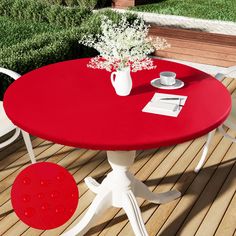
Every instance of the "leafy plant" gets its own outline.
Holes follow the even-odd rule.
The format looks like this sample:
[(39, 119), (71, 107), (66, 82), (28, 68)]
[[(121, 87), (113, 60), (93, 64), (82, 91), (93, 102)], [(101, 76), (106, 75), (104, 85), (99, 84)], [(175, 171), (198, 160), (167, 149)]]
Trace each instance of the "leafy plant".
[[(49, 64), (65, 60), (97, 55), (96, 51), (82, 46), (78, 44), (78, 38), (81, 38), (84, 32), (79, 29), (75, 27), (68, 30), (64, 30), (57, 32), (53, 34), (49, 33), (44, 33), (36, 36), (31, 39), (26, 40), (22, 43), (20, 43), (7, 47), (0, 49), (0, 66), (16, 71), (21, 74), (25, 73), (36, 68)], [(2, 99), (5, 90), (11, 81), (6, 79), (5, 77), (0, 76), (0, 99)]]
[(43, 3), (39, 1), (31, 0), (0, 0), (0, 15), (8, 16), (12, 19), (19, 20), (28, 20), (32, 22), (45, 22), (51, 24), (58, 25), (64, 27), (78, 26), (83, 20), (91, 14), (90, 10), (86, 8), (76, 7), (70, 8), (66, 8), (62, 6), (58, 5), (51, 5)]
[(52, 4), (68, 6), (73, 6), (71, 7), (77, 6), (90, 9), (93, 9), (98, 7), (111, 6), (111, 1), (109, 0), (42, 0), (40, 1), (48, 4)]

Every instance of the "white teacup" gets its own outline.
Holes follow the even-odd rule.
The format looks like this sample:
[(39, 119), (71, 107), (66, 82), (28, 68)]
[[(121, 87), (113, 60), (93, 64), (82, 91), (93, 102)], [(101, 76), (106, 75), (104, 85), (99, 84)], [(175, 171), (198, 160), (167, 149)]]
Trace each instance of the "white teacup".
[(171, 86), (169, 85), (174, 85), (176, 82), (176, 73), (168, 71), (164, 71), (166, 72), (161, 72), (160, 75), (160, 82), (162, 85)]

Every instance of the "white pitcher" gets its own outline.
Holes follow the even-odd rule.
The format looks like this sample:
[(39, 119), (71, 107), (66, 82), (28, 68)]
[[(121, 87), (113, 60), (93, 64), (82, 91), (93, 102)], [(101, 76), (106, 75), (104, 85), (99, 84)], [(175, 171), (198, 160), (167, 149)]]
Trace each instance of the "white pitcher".
[(112, 72), (111, 75), (111, 80), (112, 84), (115, 89), (117, 95), (121, 96), (125, 96), (129, 95), (132, 88), (132, 79), (130, 73), (130, 69), (131, 68), (127, 67), (125, 68), (124, 68), (115, 72)]

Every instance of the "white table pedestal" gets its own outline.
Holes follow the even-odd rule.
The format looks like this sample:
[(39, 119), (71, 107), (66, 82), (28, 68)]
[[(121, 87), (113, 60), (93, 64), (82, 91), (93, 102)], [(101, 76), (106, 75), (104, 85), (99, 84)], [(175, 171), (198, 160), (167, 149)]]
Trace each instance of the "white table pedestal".
[(81, 221), (71, 229), (64, 233), (63, 236), (67, 236), (84, 235), (91, 227), (95, 225), (96, 220), (104, 213), (104, 211), (113, 206), (114, 207), (123, 208), (131, 224), (135, 235), (138, 236), (148, 236), (141, 214), (141, 212), (136, 200), (137, 196), (154, 203), (161, 204), (169, 202), (181, 196), (181, 192), (174, 190), (168, 192), (156, 194), (150, 191), (145, 184), (138, 180), (130, 173), (128, 169), (134, 163), (136, 151), (107, 151), (108, 160), (113, 170), (106, 177), (100, 185), (94, 178), (88, 177), (84, 180), (90, 190), (97, 194)]

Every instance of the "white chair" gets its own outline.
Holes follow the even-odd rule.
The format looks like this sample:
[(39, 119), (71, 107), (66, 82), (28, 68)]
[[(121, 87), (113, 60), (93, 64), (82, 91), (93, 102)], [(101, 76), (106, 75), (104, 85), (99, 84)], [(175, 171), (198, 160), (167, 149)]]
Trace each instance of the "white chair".
[[(232, 137), (226, 133), (223, 127), (224, 126), (230, 129), (232, 129), (236, 131), (236, 96), (232, 96), (232, 109), (230, 114), (226, 121), (225, 120), (224, 124), (219, 127), (218, 126), (219, 131), (223, 134), (224, 137), (229, 138), (232, 142), (236, 142), (236, 138), (234, 137)], [(195, 172), (198, 173), (204, 164), (206, 159), (211, 141), (214, 136), (215, 132), (215, 130), (214, 130), (208, 134), (207, 140), (205, 146), (204, 146), (202, 155), (200, 160), (196, 168), (195, 167)], [(221, 73), (217, 73), (215, 77), (217, 80), (222, 81), (225, 77), (232, 78), (236, 78), (236, 66), (232, 66), (232, 67), (227, 68)]]
[[(15, 130), (15, 131), (14, 135), (5, 141), (1, 142), (0, 144), (0, 148), (2, 148), (10, 144), (11, 143), (22, 133), (23, 138), (29, 155), (30, 159), (32, 163), (36, 163), (35, 156), (32, 147), (31, 141), (28, 133), (20, 129), (13, 124), (8, 118), (5, 112), (2, 101), (0, 101), (0, 137), (2, 137), (12, 131)], [(10, 70), (4, 68), (0, 68), (0, 73), (7, 75), (15, 80), (19, 78), (20, 76), (19, 74)]]

